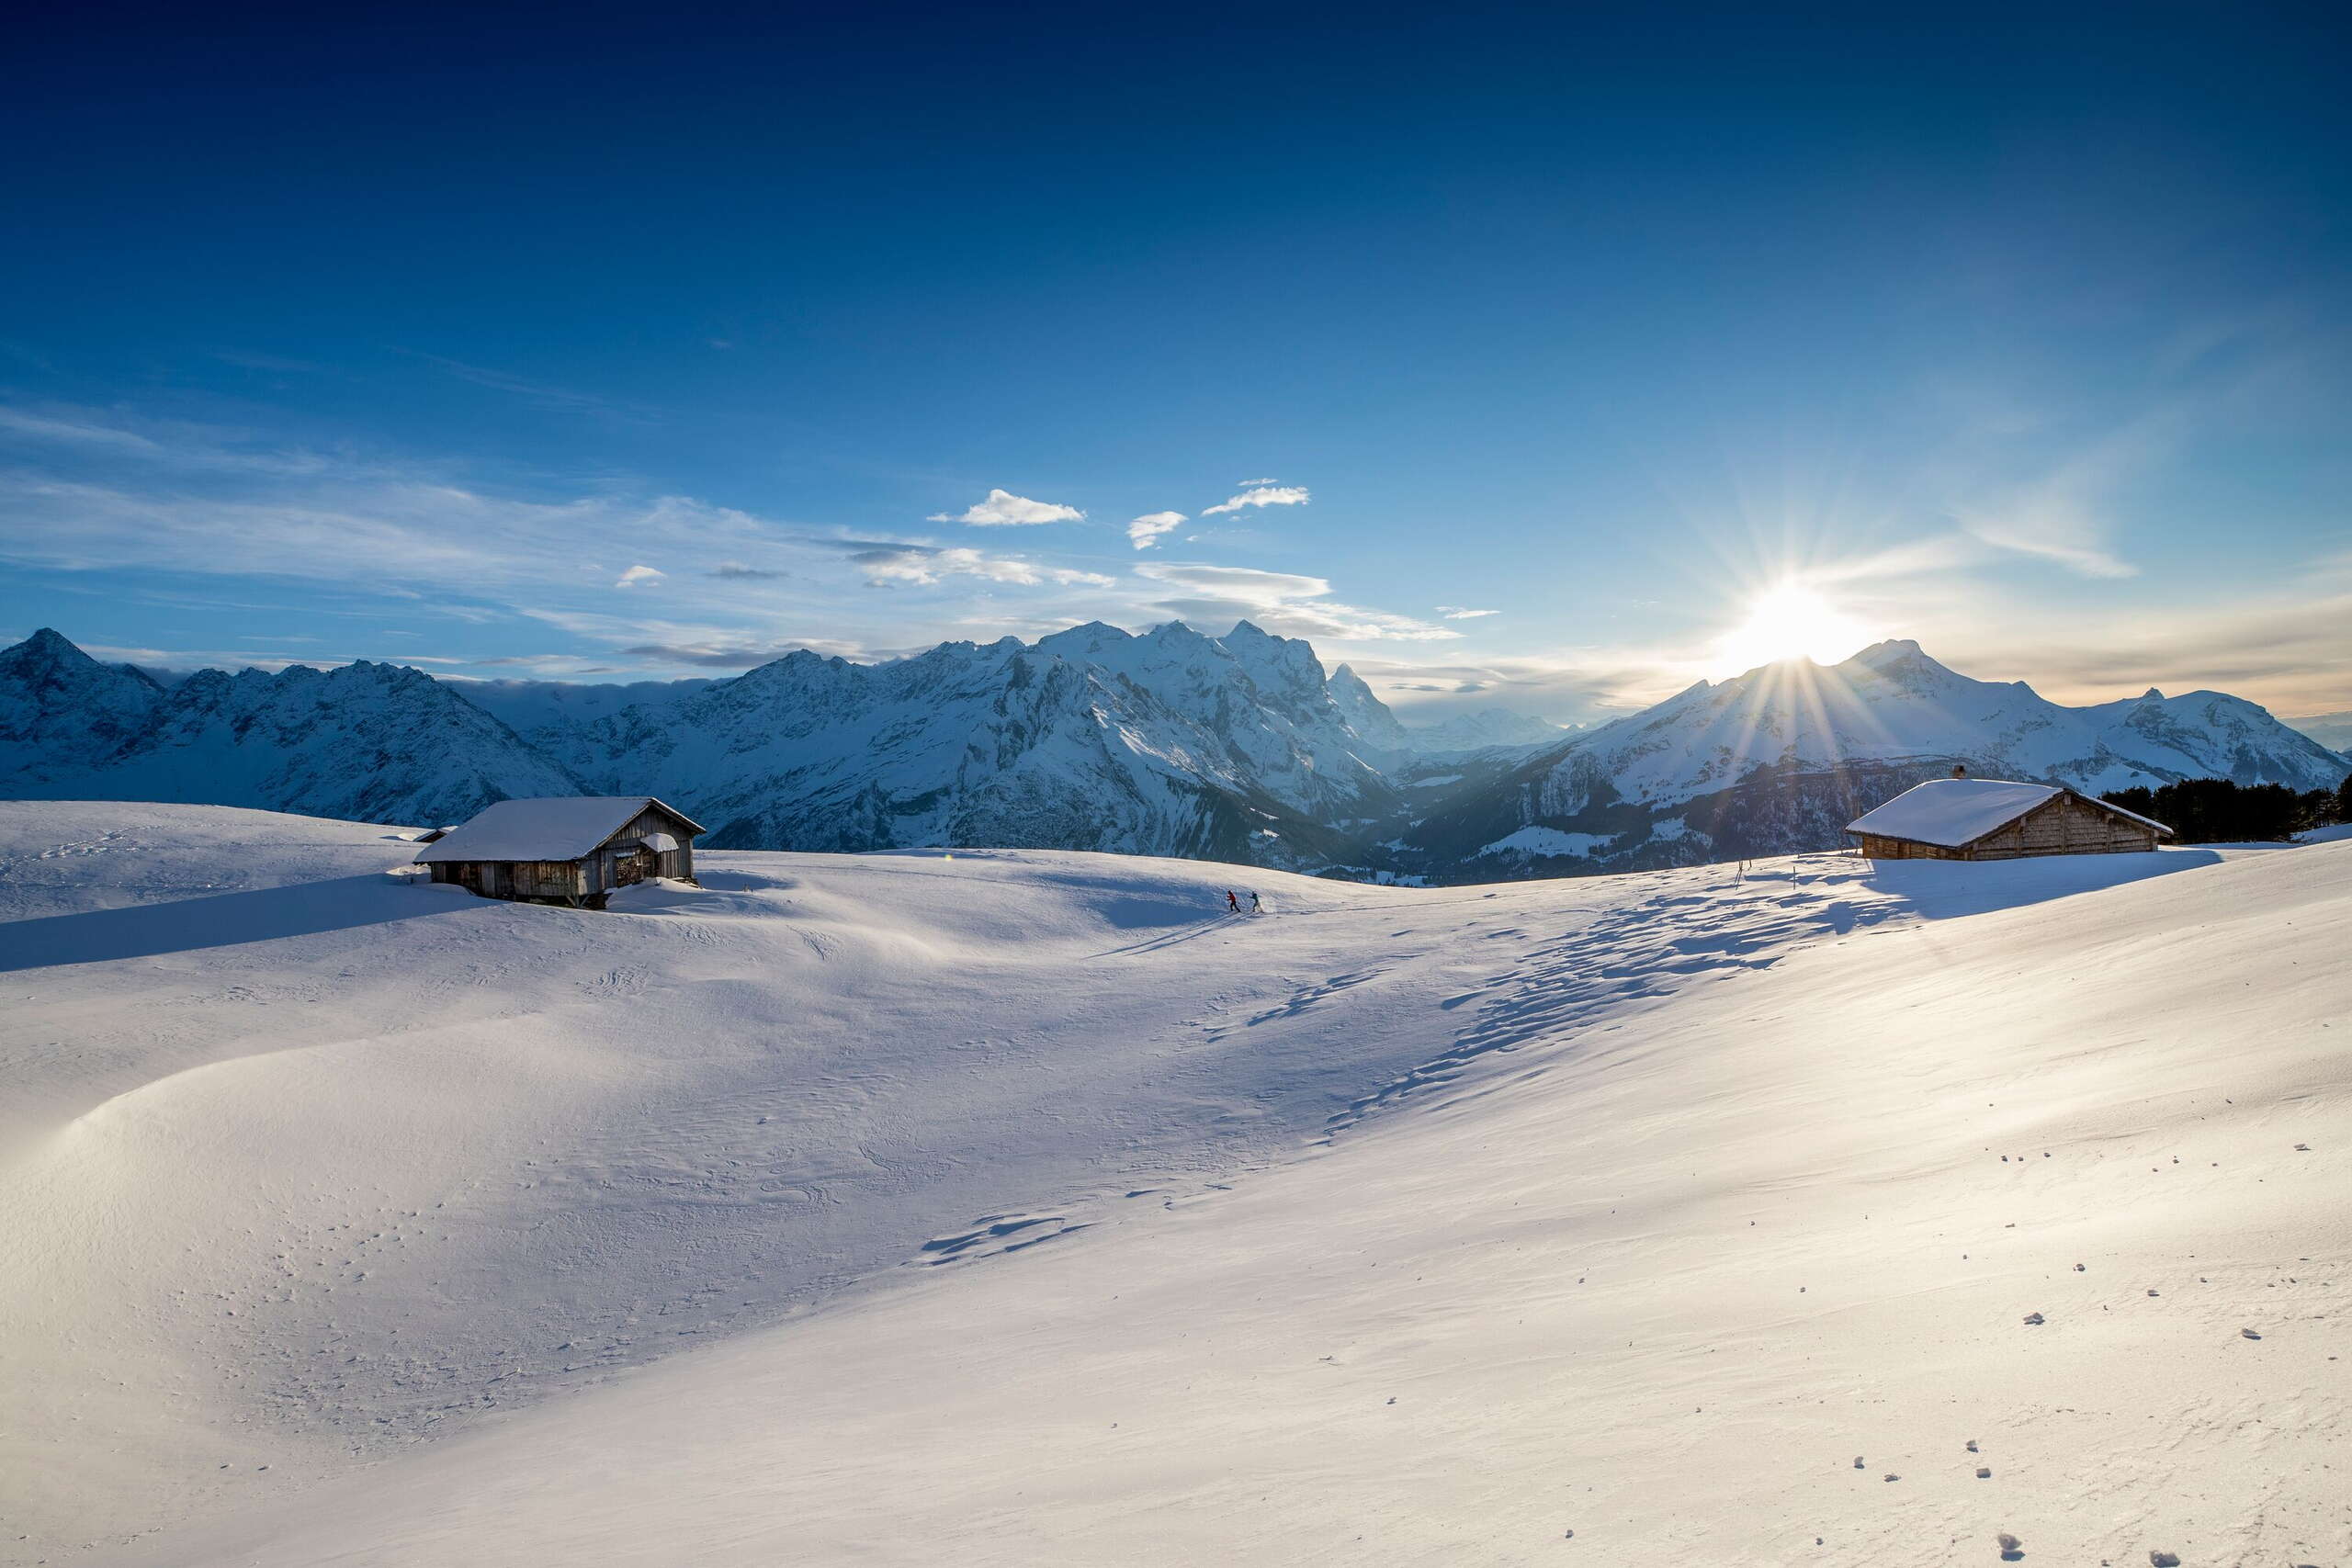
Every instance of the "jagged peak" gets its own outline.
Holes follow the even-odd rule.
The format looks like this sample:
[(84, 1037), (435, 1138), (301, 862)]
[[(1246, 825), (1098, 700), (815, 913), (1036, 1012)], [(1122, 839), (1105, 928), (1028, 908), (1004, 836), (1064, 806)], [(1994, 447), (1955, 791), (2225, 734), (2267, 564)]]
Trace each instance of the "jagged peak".
[(1237, 621), (1234, 627), (1222, 640), (1244, 639), (1249, 640), (1277, 641), (1281, 639), (1264, 630), (1247, 619)]
[(1152, 628), (1148, 636), (1151, 640), (1163, 643), (1204, 642), (1210, 640), (1181, 618), (1163, 623)]
[(1905, 660), (1917, 660), (1934, 664), (1939, 663), (1927, 654), (1916, 640), (1905, 638), (1890, 638), (1871, 645), (1860, 650), (1846, 660), (1847, 664), (1860, 665), (1867, 669), (1879, 670)]
[(21, 642), (0, 652), (0, 658), (40, 661), (71, 667), (99, 666), (99, 661), (52, 628), (43, 626), (36, 630)]
[(1038, 637), (1034, 646), (1038, 651), (1058, 655), (1070, 651), (1090, 652), (1121, 645), (1136, 640), (1127, 631), (1097, 619)]

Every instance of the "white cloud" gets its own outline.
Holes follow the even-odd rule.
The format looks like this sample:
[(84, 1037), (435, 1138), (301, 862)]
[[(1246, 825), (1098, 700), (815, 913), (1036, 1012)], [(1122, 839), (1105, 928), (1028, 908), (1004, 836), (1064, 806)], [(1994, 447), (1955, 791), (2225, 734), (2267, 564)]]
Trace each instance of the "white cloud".
[(1182, 591), (1182, 596), (1158, 602), (1157, 607), (1211, 626), (1227, 620), (1248, 619), (1274, 633), (1330, 640), (1387, 640), (1429, 641), (1460, 638), (1461, 633), (1413, 618), (1331, 602), (1329, 581), (1318, 577), (1204, 564), (1153, 562), (1136, 567), (1137, 577)]
[(1203, 515), (1213, 515), (1238, 512), (1246, 507), (1306, 504), (1310, 500), (1309, 491), (1305, 487), (1276, 487), (1261, 486), (1254, 489), (1245, 489), (1224, 502), (1204, 509)]
[(1278, 481), (1271, 477), (1240, 481), (1236, 488), (1246, 491), (1253, 488), (1275, 485)]
[(641, 564), (635, 564), (627, 569), (614, 583), (614, 587), (620, 589), (629, 589), (642, 583), (658, 582), (667, 575), (656, 568)]
[(981, 526), (1026, 525), (1084, 521), (1085, 513), (1070, 506), (1040, 502), (1012, 494), (1001, 489), (990, 489), (986, 499), (959, 514), (934, 513), (926, 520)]
[(1055, 584), (1112, 587), (1115, 580), (1105, 575), (1074, 570), (1045, 567), (1017, 558), (991, 557), (973, 548), (900, 545), (880, 545), (851, 554), (849, 558), (864, 570), (869, 586), (887, 586), (901, 583), (928, 586), (952, 576), (967, 576), (991, 581), (1022, 585)]
[(2059, 488), (2046, 488), (2020, 495), (1994, 509), (1959, 511), (1957, 520), (1965, 530), (1978, 539), (1996, 547), (2057, 562), (2085, 576), (2113, 579), (2137, 576), (2137, 567), (2115, 555), (2101, 541), (2102, 525), (2081, 498)]
[(1494, 615), (1501, 613), (1497, 610), (1467, 608), (1453, 606), (1435, 606), (1436, 610), (1447, 620), (1463, 620)]
[(1159, 537), (1188, 520), (1186, 514), (1170, 510), (1146, 514), (1133, 519), (1126, 527), (1126, 534), (1137, 551), (1156, 547)]

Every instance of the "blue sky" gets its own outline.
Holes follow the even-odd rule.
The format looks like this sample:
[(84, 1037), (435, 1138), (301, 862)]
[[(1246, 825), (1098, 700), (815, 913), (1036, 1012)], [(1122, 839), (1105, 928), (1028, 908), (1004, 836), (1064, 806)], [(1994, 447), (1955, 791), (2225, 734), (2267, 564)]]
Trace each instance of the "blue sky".
[(0, 261), (0, 635), (51, 624), (93, 649), (167, 665), (394, 659), (458, 677), (636, 678), (730, 672), (798, 645), (863, 658), (1073, 623), (1256, 620), (1357, 665), (1392, 701), (1588, 717), (1737, 671), (1764, 594), (1819, 648), (1909, 635), (1959, 669), (2077, 701), (2211, 684), (2297, 715), (2352, 707), (2352, 132), (2343, 40), (2318, 7), (1970, 8), (1940, 21), (1815, 7), (1798, 19), (1699, 8), (1459, 6), (1417, 11), (592, 7), (177, 13), (52, 7), (0, 62), (11, 231)]

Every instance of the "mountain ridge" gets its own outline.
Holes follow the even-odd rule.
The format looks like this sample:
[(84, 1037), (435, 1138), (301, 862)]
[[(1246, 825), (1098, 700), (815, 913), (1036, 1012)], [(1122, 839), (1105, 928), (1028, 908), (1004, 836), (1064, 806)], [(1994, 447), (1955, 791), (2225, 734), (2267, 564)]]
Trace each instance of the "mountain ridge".
[(1653, 707), (1566, 739), (1451, 797), (1407, 835), (1408, 849), (1436, 863), (1489, 862), (1496, 872), (1639, 868), (1831, 847), (1844, 823), (1899, 790), (1960, 764), (1981, 775), (2061, 784), (2090, 793), (2200, 776), (2330, 789), (2343, 778), (2342, 760), (2246, 700), (2206, 690), (2169, 698), (2154, 688), (2138, 697), (2074, 708), (2041, 698), (2028, 683), (1977, 682), (1937, 662), (1911, 639), (1887, 639), (1827, 668), (1804, 660), (1765, 665), (1722, 682), (1700, 682)]
[(2066, 708), (2019, 682), (1981, 682), (1941, 665), (1908, 638), (1877, 643), (1834, 667), (1796, 660), (1693, 685), (1646, 710), (1547, 742), (1441, 750), (1401, 723), (1347, 664), (1327, 673), (1311, 645), (1242, 622), (1218, 638), (1175, 620), (1138, 635), (1096, 621), (1036, 638), (952, 643), (873, 665), (800, 649), (734, 677), (560, 691), (524, 682), (484, 692), (390, 663), (195, 672), (169, 685), (133, 667), (103, 664), (47, 627), (0, 654), (0, 797), (132, 799), (251, 807), (402, 824), (449, 822), (513, 795), (653, 792), (713, 826), (712, 847), (855, 851), (940, 845), (1105, 850), (1324, 872), (1460, 880), (1633, 869), (1836, 846), (1845, 820), (1950, 766), (2099, 791), (2201, 776), (2333, 788), (2345, 761), (2245, 699), (2209, 690)]

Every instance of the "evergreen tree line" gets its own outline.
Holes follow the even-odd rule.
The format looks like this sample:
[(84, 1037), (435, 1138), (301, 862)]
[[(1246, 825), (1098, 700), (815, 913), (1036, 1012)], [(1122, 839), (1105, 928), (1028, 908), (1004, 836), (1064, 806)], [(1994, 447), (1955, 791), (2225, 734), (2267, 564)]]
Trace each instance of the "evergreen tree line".
[(2180, 843), (2285, 840), (2305, 829), (2352, 820), (2352, 773), (2337, 788), (2298, 792), (2276, 784), (2242, 785), (2222, 777), (2180, 781), (2154, 789), (2138, 785), (2103, 795), (2104, 801), (2172, 827)]

